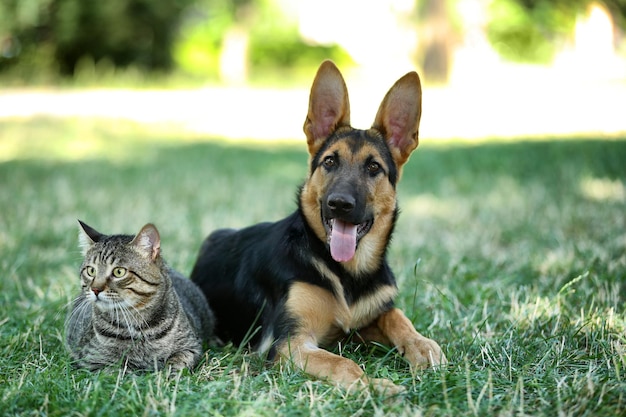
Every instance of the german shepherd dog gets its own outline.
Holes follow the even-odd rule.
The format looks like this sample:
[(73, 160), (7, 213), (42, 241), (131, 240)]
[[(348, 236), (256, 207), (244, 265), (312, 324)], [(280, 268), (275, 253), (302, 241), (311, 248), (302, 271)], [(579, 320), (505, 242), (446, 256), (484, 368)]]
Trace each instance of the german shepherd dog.
[(350, 389), (368, 385), (392, 395), (403, 390), (386, 379), (369, 379), (355, 362), (319, 347), (334, 344), (355, 330), (361, 341), (374, 341), (396, 347), (414, 369), (445, 363), (446, 359), (438, 344), (417, 332), (409, 319), (394, 304), (397, 288), (394, 276), (385, 258), (387, 249), (397, 216), (396, 189), (402, 167), (418, 144), (418, 129), (421, 110), (421, 86), (417, 72), (410, 72), (396, 82), (382, 101), (371, 129), (361, 130), (350, 127), (350, 112), (347, 88), (340, 72), (332, 62), (326, 60), (319, 68), (311, 89), (308, 113), (304, 125), (309, 155), (309, 174), (298, 195), (298, 209), (288, 217), (275, 223), (262, 223), (239, 230), (226, 229), (215, 231), (203, 243), (190, 277), (202, 288), (217, 317), (217, 335), (223, 340), (237, 344), (246, 343), (258, 351), (267, 352), (270, 359), (287, 358), (306, 373)]

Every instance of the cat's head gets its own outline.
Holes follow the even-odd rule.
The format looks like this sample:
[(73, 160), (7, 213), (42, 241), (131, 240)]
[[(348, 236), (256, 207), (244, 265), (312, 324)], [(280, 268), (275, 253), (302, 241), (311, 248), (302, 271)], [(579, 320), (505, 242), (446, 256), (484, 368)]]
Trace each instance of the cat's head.
[(160, 237), (157, 228), (152, 224), (146, 224), (135, 236), (129, 235), (106, 235), (99, 232), (79, 220), (79, 245), (82, 251), (84, 259), (80, 269), (80, 273), (83, 295), (93, 302), (95, 307), (103, 311), (111, 311), (119, 307), (135, 309), (139, 310), (147, 304), (150, 297), (159, 291), (163, 281), (162, 267), (163, 262), (160, 256)]

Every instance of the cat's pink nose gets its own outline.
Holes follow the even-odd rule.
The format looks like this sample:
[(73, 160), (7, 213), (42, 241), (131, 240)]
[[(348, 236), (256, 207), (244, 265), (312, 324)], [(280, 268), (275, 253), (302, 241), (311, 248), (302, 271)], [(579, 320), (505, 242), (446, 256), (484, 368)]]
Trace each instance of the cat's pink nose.
[(93, 292), (95, 296), (98, 296), (101, 291), (101, 289), (96, 288), (92, 288), (92, 292)]

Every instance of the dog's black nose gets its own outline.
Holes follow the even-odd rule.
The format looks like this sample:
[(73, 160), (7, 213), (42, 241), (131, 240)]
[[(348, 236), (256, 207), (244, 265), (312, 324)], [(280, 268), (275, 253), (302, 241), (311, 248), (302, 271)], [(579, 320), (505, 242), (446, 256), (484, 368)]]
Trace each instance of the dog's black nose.
[(327, 203), (328, 207), (334, 214), (339, 215), (344, 215), (350, 213), (354, 208), (356, 204), (355, 198), (350, 195), (341, 193), (333, 193), (328, 196)]

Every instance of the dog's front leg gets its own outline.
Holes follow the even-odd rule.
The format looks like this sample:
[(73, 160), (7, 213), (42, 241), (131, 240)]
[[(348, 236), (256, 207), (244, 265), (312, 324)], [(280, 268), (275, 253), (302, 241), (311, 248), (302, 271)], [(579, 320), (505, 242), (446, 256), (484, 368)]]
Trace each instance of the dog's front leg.
[(282, 344), (279, 350), (281, 356), (290, 359), (295, 366), (308, 374), (321, 379), (327, 380), (349, 391), (354, 392), (370, 386), (380, 393), (387, 395), (395, 395), (405, 390), (386, 379), (368, 379), (361, 368), (354, 362), (348, 359), (332, 353), (317, 346), (314, 338), (300, 335), (290, 339)]
[(291, 286), (286, 304), (287, 311), (297, 325), (290, 335), (276, 348), (281, 357), (289, 359), (300, 369), (309, 374), (321, 379), (326, 379), (350, 391), (361, 389), (370, 385), (375, 389), (388, 395), (402, 392), (402, 388), (385, 379), (368, 379), (361, 368), (355, 362), (320, 348), (320, 344), (328, 343), (336, 338), (341, 332), (335, 324), (338, 317), (345, 318), (346, 314), (341, 314), (342, 308), (331, 292), (318, 286), (302, 282), (296, 282)]
[(411, 322), (400, 309), (394, 308), (382, 314), (377, 320), (376, 323), (381, 332), (397, 349), (411, 365), (414, 369), (422, 369), (428, 366), (434, 366), (447, 363), (447, 360), (439, 345), (434, 341), (420, 334), (416, 330)]

